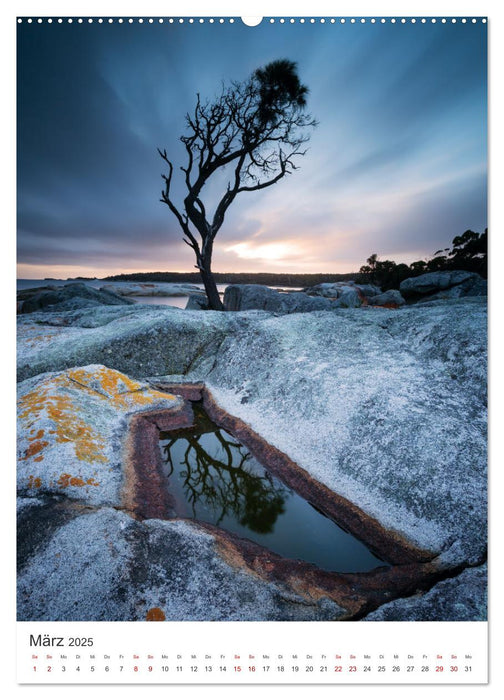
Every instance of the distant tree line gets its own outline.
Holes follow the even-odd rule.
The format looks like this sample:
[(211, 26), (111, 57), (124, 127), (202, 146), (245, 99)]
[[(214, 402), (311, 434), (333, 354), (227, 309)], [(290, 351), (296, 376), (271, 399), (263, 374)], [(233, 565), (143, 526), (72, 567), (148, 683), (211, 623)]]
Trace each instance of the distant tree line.
[[(357, 273), (312, 273), (308, 274), (274, 273), (220, 273), (214, 272), (216, 284), (257, 284), (269, 286), (292, 287), (308, 287), (324, 282), (345, 281), (355, 279)], [(145, 273), (132, 273), (115, 275), (104, 278), (108, 281), (164, 282), (173, 283), (201, 283), (201, 277), (199, 272), (149, 272)]]
[(371, 283), (380, 286), (384, 291), (390, 289), (397, 289), (403, 280), (430, 272), (456, 270), (463, 270), (475, 272), (487, 279), (487, 228), (482, 234), (468, 230), (453, 239), (451, 248), (447, 248), (436, 251), (430, 259), (416, 261), (408, 265), (402, 263), (398, 264), (390, 260), (379, 260), (376, 252), (367, 259), (367, 265), (363, 265), (355, 279), (359, 283)]

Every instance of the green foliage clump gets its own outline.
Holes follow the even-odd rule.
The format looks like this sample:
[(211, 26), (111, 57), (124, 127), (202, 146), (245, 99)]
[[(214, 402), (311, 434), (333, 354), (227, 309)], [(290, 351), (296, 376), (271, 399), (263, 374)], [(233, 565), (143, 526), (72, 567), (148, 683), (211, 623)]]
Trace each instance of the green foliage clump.
[(451, 248), (436, 251), (430, 259), (416, 261), (408, 265), (403, 263), (399, 264), (389, 260), (380, 261), (376, 252), (367, 259), (367, 265), (362, 265), (356, 282), (376, 284), (385, 291), (389, 289), (397, 288), (404, 279), (435, 271), (465, 270), (477, 273), (487, 279), (487, 228), (482, 234), (468, 230), (453, 239)]

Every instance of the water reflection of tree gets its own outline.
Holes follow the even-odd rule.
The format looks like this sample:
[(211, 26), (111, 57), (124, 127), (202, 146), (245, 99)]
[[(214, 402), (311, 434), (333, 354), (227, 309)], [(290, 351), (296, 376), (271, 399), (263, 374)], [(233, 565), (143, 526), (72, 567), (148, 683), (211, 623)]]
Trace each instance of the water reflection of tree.
[[(211, 433), (187, 434), (170, 439), (163, 447), (166, 462), (169, 468), (168, 477), (174, 472), (172, 449), (177, 440), (184, 440), (187, 444), (181, 464), (185, 469), (180, 472), (187, 500), (192, 505), (193, 517), (197, 517), (196, 508), (198, 502), (206, 503), (218, 516), (215, 524), (219, 525), (225, 516), (234, 515), (241, 524), (258, 533), (264, 534), (272, 532), (278, 516), (284, 512), (284, 503), (290, 491), (282, 485), (274, 482), (272, 477), (265, 471), (262, 476), (247, 471), (246, 463), (252, 457), (241, 444), (235, 441), (227, 434), (218, 429)], [(218, 445), (213, 442), (213, 449), (207, 449), (201, 442), (201, 438), (207, 436), (215, 437)], [(220, 446), (222, 450), (215, 449)]]

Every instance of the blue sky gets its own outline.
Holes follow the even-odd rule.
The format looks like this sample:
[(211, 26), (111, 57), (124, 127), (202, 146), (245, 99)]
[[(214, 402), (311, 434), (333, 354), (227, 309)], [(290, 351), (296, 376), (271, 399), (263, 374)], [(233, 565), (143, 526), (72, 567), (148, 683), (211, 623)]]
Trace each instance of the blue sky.
[[(165, 148), (176, 165), (185, 163), (179, 136), (185, 132), (184, 116), (194, 105), (196, 92), (211, 98), (218, 92), (222, 81), (246, 79), (255, 68), (280, 57), (296, 61), (302, 82), (309, 87), (308, 109), (319, 122), (298, 170), (269, 189), (237, 197), (216, 240), (213, 269), (220, 271), (341, 272), (357, 270), (371, 253), (400, 262), (412, 262), (449, 245), (454, 236), (469, 228), (480, 231), (487, 227), (486, 190), (486, 24), (448, 24), (267, 24), (250, 29), (237, 20), (234, 24), (62, 24), (19, 24), (18, 33), (18, 277), (100, 275), (126, 271), (193, 270), (192, 251), (183, 243), (178, 225), (166, 206), (159, 201), (164, 168), (156, 147)], [(183, 198), (182, 180), (174, 188), (175, 198)]]

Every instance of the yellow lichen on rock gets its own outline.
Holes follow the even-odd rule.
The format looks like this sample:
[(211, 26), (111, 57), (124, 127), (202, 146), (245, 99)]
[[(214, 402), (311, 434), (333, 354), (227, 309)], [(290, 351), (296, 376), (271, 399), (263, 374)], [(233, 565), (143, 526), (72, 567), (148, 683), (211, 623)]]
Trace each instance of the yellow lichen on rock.
[[(106, 440), (100, 431), (86, 420), (79, 392), (89, 393), (94, 399), (122, 412), (150, 405), (159, 400), (175, 400), (174, 396), (156, 391), (130, 378), (122, 373), (104, 366), (72, 369), (58, 375), (47, 378), (37, 388), (21, 397), (19, 402), (20, 412), (19, 417), (27, 440), (29, 444), (19, 460), (25, 460), (33, 456), (38, 462), (42, 461), (44, 449), (52, 443), (73, 443), (76, 457), (80, 460), (88, 462), (107, 462), (104, 452)], [(42, 440), (44, 429), (37, 429), (36, 421), (42, 418), (50, 419), (52, 426), (46, 433), (52, 436), (51, 440)]]
[(29, 446), (25, 452), (24, 456), (19, 459), (24, 460), (37, 454), (42, 451), (44, 447), (46, 447), (49, 443), (46, 441), (35, 440), (31, 441)]
[(126, 436), (129, 416), (138, 412), (166, 410), (179, 407), (182, 402), (180, 398), (157, 391), (117, 371), (101, 365), (92, 365), (44, 375), (20, 386), (18, 405), (18, 488), (22, 491), (64, 491), (69, 497), (92, 503), (119, 502), (122, 488), (123, 450), (122, 438)]
[[(65, 395), (61, 390), (68, 385), (69, 380), (64, 374), (47, 380), (34, 390), (21, 398), (19, 404), (21, 411), (19, 416), (21, 420), (29, 420), (30, 424), (45, 413), (55, 426), (55, 440), (60, 443), (73, 441), (75, 448), (75, 453), (78, 459), (91, 462), (96, 461), (102, 462), (106, 461), (102, 453), (105, 442), (99, 433), (79, 417), (78, 407), (69, 395)], [(50, 444), (46, 441), (41, 441), (28, 435), (30, 445), (21, 459), (26, 459), (41, 451)]]
[(80, 477), (72, 477), (70, 474), (64, 473), (59, 478), (57, 482), (58, 487), (64, 489), (70, 486), (75, 486), (79, 487), (88, 486), (99, 486), (100, 484), (93, 478), (89, 478), (85, 480)]
[(167, 394), (148, 388), (144, 385), (117, 371), (103, 366), (89, 371), (86, 367), (68, 371), (69, 378), (80, 385), (98, 393), (109, 399), (113, 405), (122, 408), (126, 408), (151, 404), (155, 399), (176, 399), (173, 395)]

